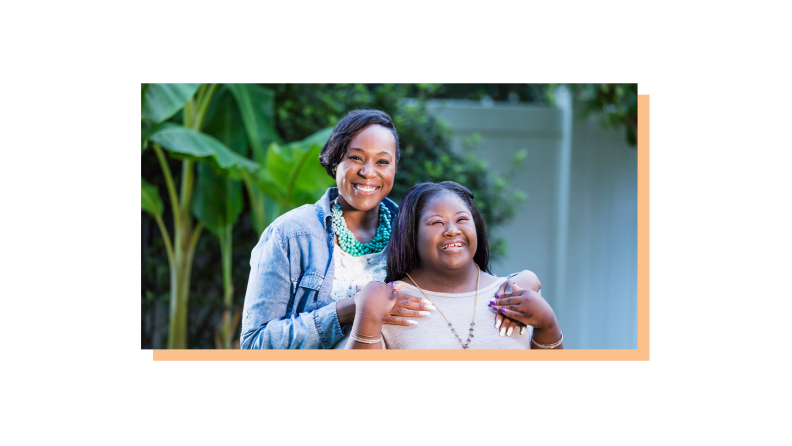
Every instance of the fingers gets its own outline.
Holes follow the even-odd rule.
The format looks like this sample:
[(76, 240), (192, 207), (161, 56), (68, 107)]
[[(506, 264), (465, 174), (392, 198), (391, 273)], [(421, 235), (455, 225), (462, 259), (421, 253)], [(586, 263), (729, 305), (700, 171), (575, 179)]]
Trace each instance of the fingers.
[(519, 319), (523, 320), (526, 319), (526, 315), (523, 313), (504, 308), (502, 308), (499, 310), (501, 314), (507, 318), (515, 319)]
[(413, 325), (417, 325), (417, 321), (413, 320), (408, 320), (399, 318), (392, 315), (386, 315), (383, 319), (383, 324), (396, 325), (402, 325), (406, 326)]
[(428, 303), (422, 302), (426, 299), (420, 299), (409, 296), (399, 294), (395, 307), (399, 307), (414, 310), (422, 311), (435, 310), (436, 308), (435, 306)]
[(511, 297), (502, 297), (506, 294), (502, 295), (497, 295), (491, 299), (488, 305), (491, 306), (498, 306), (496, 307), (516, 305), (518, 303)]
[(429, 311), (418, 311), (409, 309), (402, 307), (398, 307), (394, 306), (389, 313), (390, 315), (406, 317), (422, 317), (431, 315)]
[(521, 298), (527, 297), (526, 291), (521, 289), (522, 290), (514, 290), (510, 293), (505, 293), (498, 295), (499, 294), (494, 295), (489, 304), (491, 306), (501, 306), (518, 305)]
[(495, 323), (495, 328), (498, 329), (501, 327), (503, 320), (503, 318), (501, 314), (496, 314)]
[(515, 327), (516, 327), (516, 323), (513, 319), (506, 318), (503, 323), (501, 327), (500, 334), (501, 337), (506, 336), (511, 336)]
[[(407, 294), (399, 294), (399, 298), (404, 300), (418, 303), (431, 304), (431, 301), (428, 300), (423, 298), (417, 297)], [(399, 285), (394, 289), (400, 290), (406, 285)]]

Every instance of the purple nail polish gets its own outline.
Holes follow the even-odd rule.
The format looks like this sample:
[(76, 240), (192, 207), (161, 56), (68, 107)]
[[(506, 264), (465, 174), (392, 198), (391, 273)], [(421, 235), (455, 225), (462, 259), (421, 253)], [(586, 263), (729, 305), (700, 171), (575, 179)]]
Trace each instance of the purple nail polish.
[(505, 314), (505, 308), (501, 308), (500, 311)]
[(501, 295), (497, 294), (493, 297), (496, 299), (500, 298), (500, 296)]

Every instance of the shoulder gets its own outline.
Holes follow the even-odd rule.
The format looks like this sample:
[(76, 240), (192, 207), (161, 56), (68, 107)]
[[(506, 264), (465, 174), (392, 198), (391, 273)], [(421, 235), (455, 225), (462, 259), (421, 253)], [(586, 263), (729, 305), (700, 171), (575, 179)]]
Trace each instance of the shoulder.
[(529, 270), (524, 270), (520, 272), (513, 275), (509, 276), (508, 281), (516, 282), (519, 287), (525, 289), (530, 289), (534, 291), (538, 291), (541, 287), (541, 283), (539, 279), (536, 274)]
[(312, 204), (306, 204), (290, 211), (277, 218), (270, 226), (272, 230), (277, 231), (284, 240), (301, 235), (313, 235), (322, 239), (326, 231), (320, 217), (320, 213), (316, 206)]
[(383, 198), (383, 202), (392, 214), (392, 216), (395, 216), (395, 214), (398, 210), (398, 205), (387, 197)]

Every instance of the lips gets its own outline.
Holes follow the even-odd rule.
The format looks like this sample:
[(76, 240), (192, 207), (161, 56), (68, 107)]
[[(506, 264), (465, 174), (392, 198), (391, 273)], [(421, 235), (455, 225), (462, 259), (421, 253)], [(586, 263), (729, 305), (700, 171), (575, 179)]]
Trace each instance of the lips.
[(380, 186), (361, 184), (357, 183), (353, 183), (353, 188), (357, 193), (366, 194), (371, 194), (375, 193), (381, 188)]

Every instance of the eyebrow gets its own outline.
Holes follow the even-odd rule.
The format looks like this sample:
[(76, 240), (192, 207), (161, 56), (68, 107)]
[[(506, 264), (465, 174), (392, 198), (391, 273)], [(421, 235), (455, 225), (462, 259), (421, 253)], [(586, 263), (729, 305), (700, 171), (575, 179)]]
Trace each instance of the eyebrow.
[[(390, 153), (386, 151), (382, 151), (376, 154), (379, 155), (387, 155), (392, 156), (391, 153)], [(355, 151), (366, 152), (362, 149), (358, 148), (349, 148), (350, 151)]]
[[(428, 219), (435, 216), (442, 217), (440, 214), (434, 214), (425, 218), (425, 220), (429, 220)], [(472, 215), (467, 211), (463, 211), (458, 211), (456, 215), (460, 214), (461, 213), (467, 213), (468, 215)]]

